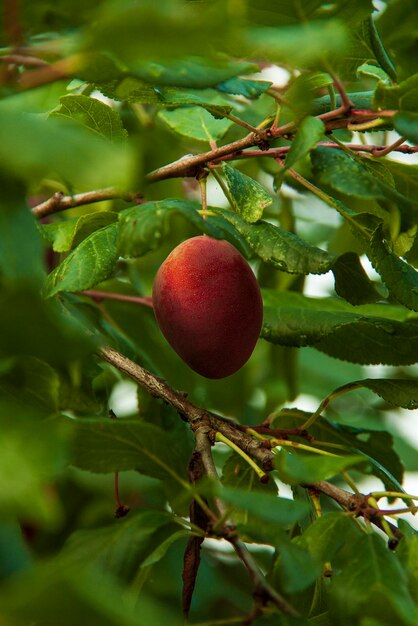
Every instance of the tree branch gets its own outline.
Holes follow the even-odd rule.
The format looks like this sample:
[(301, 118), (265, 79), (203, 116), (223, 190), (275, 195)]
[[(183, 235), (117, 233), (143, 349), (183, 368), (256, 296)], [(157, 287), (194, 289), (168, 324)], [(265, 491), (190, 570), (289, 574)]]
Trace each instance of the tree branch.
[(140, 205), (143, 201), (143, 196), (137, 192), (126, 192), (113, 188), (104, 188), (74, 195), (75, 196), (65, 195), (61, 192), (56, 192), (52, 197), (32, 208), (31, 210), (34, 215), (39, 218), (71, 208), (87, 204), (95, 203), (107, 200), (117, 199), (121, 199), (127, 202), (132, 202)]
[(42, 67), (50, 65), (48, 62), (42, 59), (36, 57), (23, 55), (24, 54), (9, 54), (0, 56), (0, 62), (16, 65), (21, 65), (27, 67)]
[(150, 297), (130, 296), (130, 295), (94, 290), (85, 290), (79, 293), (82, 295), (88, 296), (99, 302), (104, 299), (109, 299), (128, 302), (148, 307), (153, 309), (153, 305), (152, 298)]

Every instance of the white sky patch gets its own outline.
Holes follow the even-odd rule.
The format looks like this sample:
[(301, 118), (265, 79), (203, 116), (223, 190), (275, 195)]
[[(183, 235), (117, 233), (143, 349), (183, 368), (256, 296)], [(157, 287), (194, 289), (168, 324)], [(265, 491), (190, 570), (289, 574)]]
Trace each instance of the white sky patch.
[(137, 400), (137, 385), (130, 381), (121, 381), (116, 384), (113, 389), (109, 399), (109, 408), (112, 409), (117, 417), (124, 417), (136, 413), (138, 409)]

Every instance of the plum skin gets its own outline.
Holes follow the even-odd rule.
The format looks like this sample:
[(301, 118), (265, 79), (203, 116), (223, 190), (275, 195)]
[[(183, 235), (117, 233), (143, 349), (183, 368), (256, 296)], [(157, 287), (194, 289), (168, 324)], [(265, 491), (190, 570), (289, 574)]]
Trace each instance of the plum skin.
[(261, 331), (263, 310), (260, 289), (253, 272), (245, 259), (229, 242), (202, 235), (184, 241), (173, 250), (159, 268), (153, 286), (153, 299), (154, 311), (158, 325), (170, 345), (191, 368), (203, 376), (214, 379), (228, 376), (239, 370), (251, 356)]

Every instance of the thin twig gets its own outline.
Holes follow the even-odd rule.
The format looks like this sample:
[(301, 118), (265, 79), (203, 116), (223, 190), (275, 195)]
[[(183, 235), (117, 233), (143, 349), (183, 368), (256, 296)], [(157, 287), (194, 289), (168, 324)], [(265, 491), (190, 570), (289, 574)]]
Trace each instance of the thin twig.
[(395, 150), (397, 150), (404, 144), (406, 140), (404, 137), (400, 137), (400, 138), (391, 144), (383, 148), (378, 148), (376, 147), (374, 151), (372, 151), (373, 156), (378, 157), (386, 156), (386, 155)]
[(120, 199), (140, 205), (143, 201), (143, 196), (137, 192), (126, 192), (113, 188), (104, 188), (74, 195), (65, 195), (61, 192), (57, 192), (50, 198), (32, 208), (32, 213), (39, 218), (71, 208), (87, 204), (95, 203), (107, 200)]
[(117, 300), (118, 301), (123, 301), (141, 305), (151, 308), (153, 308), (153, 304), (152, 297), (148, 297), (132, 296), (124, 294), (94, 290), (85, 290), (79, 293), (90, 297), (98, 301), (105, 299)]

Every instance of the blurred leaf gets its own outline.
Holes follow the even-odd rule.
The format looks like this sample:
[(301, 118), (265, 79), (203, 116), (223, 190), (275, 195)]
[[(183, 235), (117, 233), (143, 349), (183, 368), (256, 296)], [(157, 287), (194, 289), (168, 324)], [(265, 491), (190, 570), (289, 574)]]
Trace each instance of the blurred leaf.
[(396, 556), (387, 549), (381, 537), (374, 534), (365, 534), (357, 539), (351, 546), (351, 558), (340, 575), (333, 580), (331, 614), (345, 624), (351, 624), (353, 617), (361, 613), (364, 617), (368, 616), (376, 619), (383, 624), (395, 623), (405, 625), (413, 625), (417, 618), (417, 611), (407, 588), (405, 573)]
[(54, 119), (45, 119), (9, 111), (1, 111), (0, 120), (0, 158), (4, 171), (8, 174), (30, 183), (35, 182), (43, 177), (52, 178), (59, 176), (61, 180), (70, 182), (73, 187), (83, 189), (114, 185), (123, 187), (129, 183), (133, 169), (132, 155), (127, 146), (112, 144), (81, 127), (70, 126), (62, 120)]
[(37, 410), (42, 411), (47, 415), (51, 415), (56, 413), (59, 406), (60, 384), (60, 379), (58, 373), (49, 364), (34, 357), (27, 356), (14, 366), (9, 374), (0, 379), (0, 389), (4, 394), (14, 398), (17, 401), (23, 402)]
[[(418, 143), (418, 113), (397, 113), (394, 117), (393, 121), (394, 127), (398, 132), (402, 136), (411, 141), (417, 145)], [(415, 110), (418, 111), (418, 76), (417, 78), (417, 85), (416, 89), (417, 95), (417, 105)]]
[(248, 0), (250, 19), (255, 22), (268, 25), (273, 24), (296, 24), (304, 21), (308, 19), (317, 19), (323, 17), (327, 17), (332, 18), (337, 17), (347, 22), (357, 22), (363, 19), (373, 11), (373, 7), (370, 0), (353, 0), (349, 5), (343, 0), (339, 0), (330, 5), (326, 5), (320, 0), (310, 0), (302, 5), (296, 0), (278, 0), (273, 4), (267, 0)]
[[(391, 109), (416, 112), (418, 111), (418, 74), (412, 76), (395, 86), (386, 86), (383, 82), (379, 82), (375, 90), (374, 102), (377, 107), (384, 109)], [(410, 114), (404, 113), (397, 114), (399, 115), (401, 127), (403, 122), (406, 126)], [(397, 123), (395, 119), (395, 124)]]
[(270, 194), (258, 182), (229, 165), (225, 162), (222, 166), (222, 172), (228, 187), (232, 203), (232, 207), (245, 221), (250, 223), (257, 222), (262, 216), (265, 208), (270, 206), (273, 200)]
[(116, 213), (108, 211), (99, 211), (85, 215), (62, 222), (43, 225), (42, 229), (45, 236), (50, 241), (55, 252), (67, 252), (74, 248), (84, 239), (96, 231), (115, 222), (118, 218)]
[(77, 123), (94, 133), (113, 142), (124, 141), (127, 137), (127, 133), (122, 124), (119, 113), (106, 104), (92, 97), (76, 94), (60, 97), (60, 108), (52, 112), (48, 117), (68, 120)]
[(372, 237), (370, 248), (370, 257), (375, 268), (380, 274), (384, 282), (392, 295), (396, 300), (410, 309), (414, 310), (418, 310), (418, 272), (409, 264), (395, 255), (390, 248), (390, 244), (385, 237), (381, 227), (378, 227)]
[(296, 543), (288, 541), (281, 544), (279, 550), (279, 557), (274, 564), (273, 576), (276, 581), (277, 587), (287, 593), (297, 593), (312, 585), (322, 572), (322, 568), (312, 557), (308, 551)]
[(23, 537), (21, 528), (17, 522), (6, 522), (2, 521), (0, 525), (0, 582), (2, 583), (6, 579), (29, 567), (32, 563), (32, 559)]
[(222, 471), (222, 484), (227, 487), (232, 487), (241, 489), (265, 491), (275, 494), (279, 493), (276, 483), (272, 480), (264, 484), (259, 479), (252, 468), (250, 466), (241, 456), (234, 452), (229, 456), (224, 464)]
[(226, 502), (241, 510), (248, 512), (264, 521), (274, 523), (281, 527), (285, 527), (297, 521), (305, 516), (308, 511), (308, 505), (304, 503), (274, 496), (270, 494), (257, 491), (249, 491), (235, 488), (225, 487), (219, 490), (219, 497)]
[(252, 56), (256, 58), (267, 56), (273, 62), (288, 64), (293, 67), (314, 67), (327, 57), (331, 59), (343, 57), (348, 39), (348, 32), (343, 23), (336, 20), (318, 21), (299, 25), (276, 27), (254, 27), (248, 30), (245, 44), (247, 49), (251, 51)]
[(404, 309), (386, 305), (362, 305), (354, 307), (343, 301), (331, 298), (311, 298), (295, 293), (274, 292), (270, 290), (264, 290), (264, 322), (261, 336), (269, 341), (282, 345), (299, 346), (310, 345), (332, 356), (359, 363), (410, 364), (416, 362), (416, 351), (418, 347), (418, 324), (412, 319), (408, 321), (408, 313)]
[(219, 91), (235, 95), (240, 95), (250, 99), (257, 99), (261, 94), (265, 93), (273, 83), (262, 80), (254, 80), (237, 77), (233, 77), (216, 85), (216, 87)]
[(81, 291), (89, 288), (110, 277), (113, 273), (118, 256), (117, 251), (117, 240), (119, 233), (119, 226), (116, 222), (98, 230), (83, 240), (61, 263), (48, 277), (45, 288), (46, 294), (50, 297), (62, 291)]
[[(107, 574), (111, 574), (121, 582), (131, 582), (146, 560), (150, 558), (162, 543), (177, 533), (179, 527), (168, 513), (157, 511), (146, 511), (140, 513), (132, 514), (122, 520), (115, 521), (109, 526), (87, 530), (78, 530), (69, 537), (61, 553), (65, 563), (71, 567), (77, 566), (78, 571), (93, 565)], [(158, 556), (154, 555), (154, 562), (158, 561)]]
[(230, 119), (216, 119), (207, 111), (199, 107), (182, 107), (172, 110), (166, 110), (158, 112), (158, 117), (164, 121), (175, 133), (200, 141), (209, 142), (218, 140), (222, 138), (233, 123)]
[(335, 456), (306, 455), (294, 454), (284, 449), (282, 449), (275, 455), (274, 462), (275, 467), (279, 474), (280, 479), (287, 484), (310, 483), (328, 479), (351, 467), (364, 463), (364, 458), (360, 456), (343, 456), (339, 457)]
[(357, 73), (360, 75), (370, 76), (376, 79), (381, 82), (386, 86), (391, 86), (392, 82), (388, 74), (380, 67), (367, 63), (363, 63), (359, 68), (358, 66)]
[(106, 419), (83, 418), (78, 420), (74, 419), (67, 419), (69, 430), (74, 435), (71, 462), (76, 466), (89, 471), (102, 473), (135, 469), (149, 476), (160, 479), (185, 480), (187, 465), (192, 452), (191, 440), (186, 426), (181, 424), (169, 431), (165, 431), (153, 425), (140, 420), (128, 419), (120, 419), (116, 420)]
[(316, 519), (305, 531), (299, 538), (299, 544), (306, 549), (307, 549), (315, 561), (323, 566), (327, 562), (332, 562), (337, 554), (347, 543), (351, 543), (363, 534), (352, 518), (348, 517), (344, 512), (330, 512)]
[(63, 472), (67, 462), (67, 442), (60, 425), (54, 421), (42, 419), (42, 413), (29, 405), (21, 404), (18, 399), (8, 400), (6, 395), (0, 405), (0, 423), (1, 427), (0, 444), (0, 508), (9, 519), (17, 516), (42, 525), (56, 526), (61, 520), (61, 506), (50, 483)]

